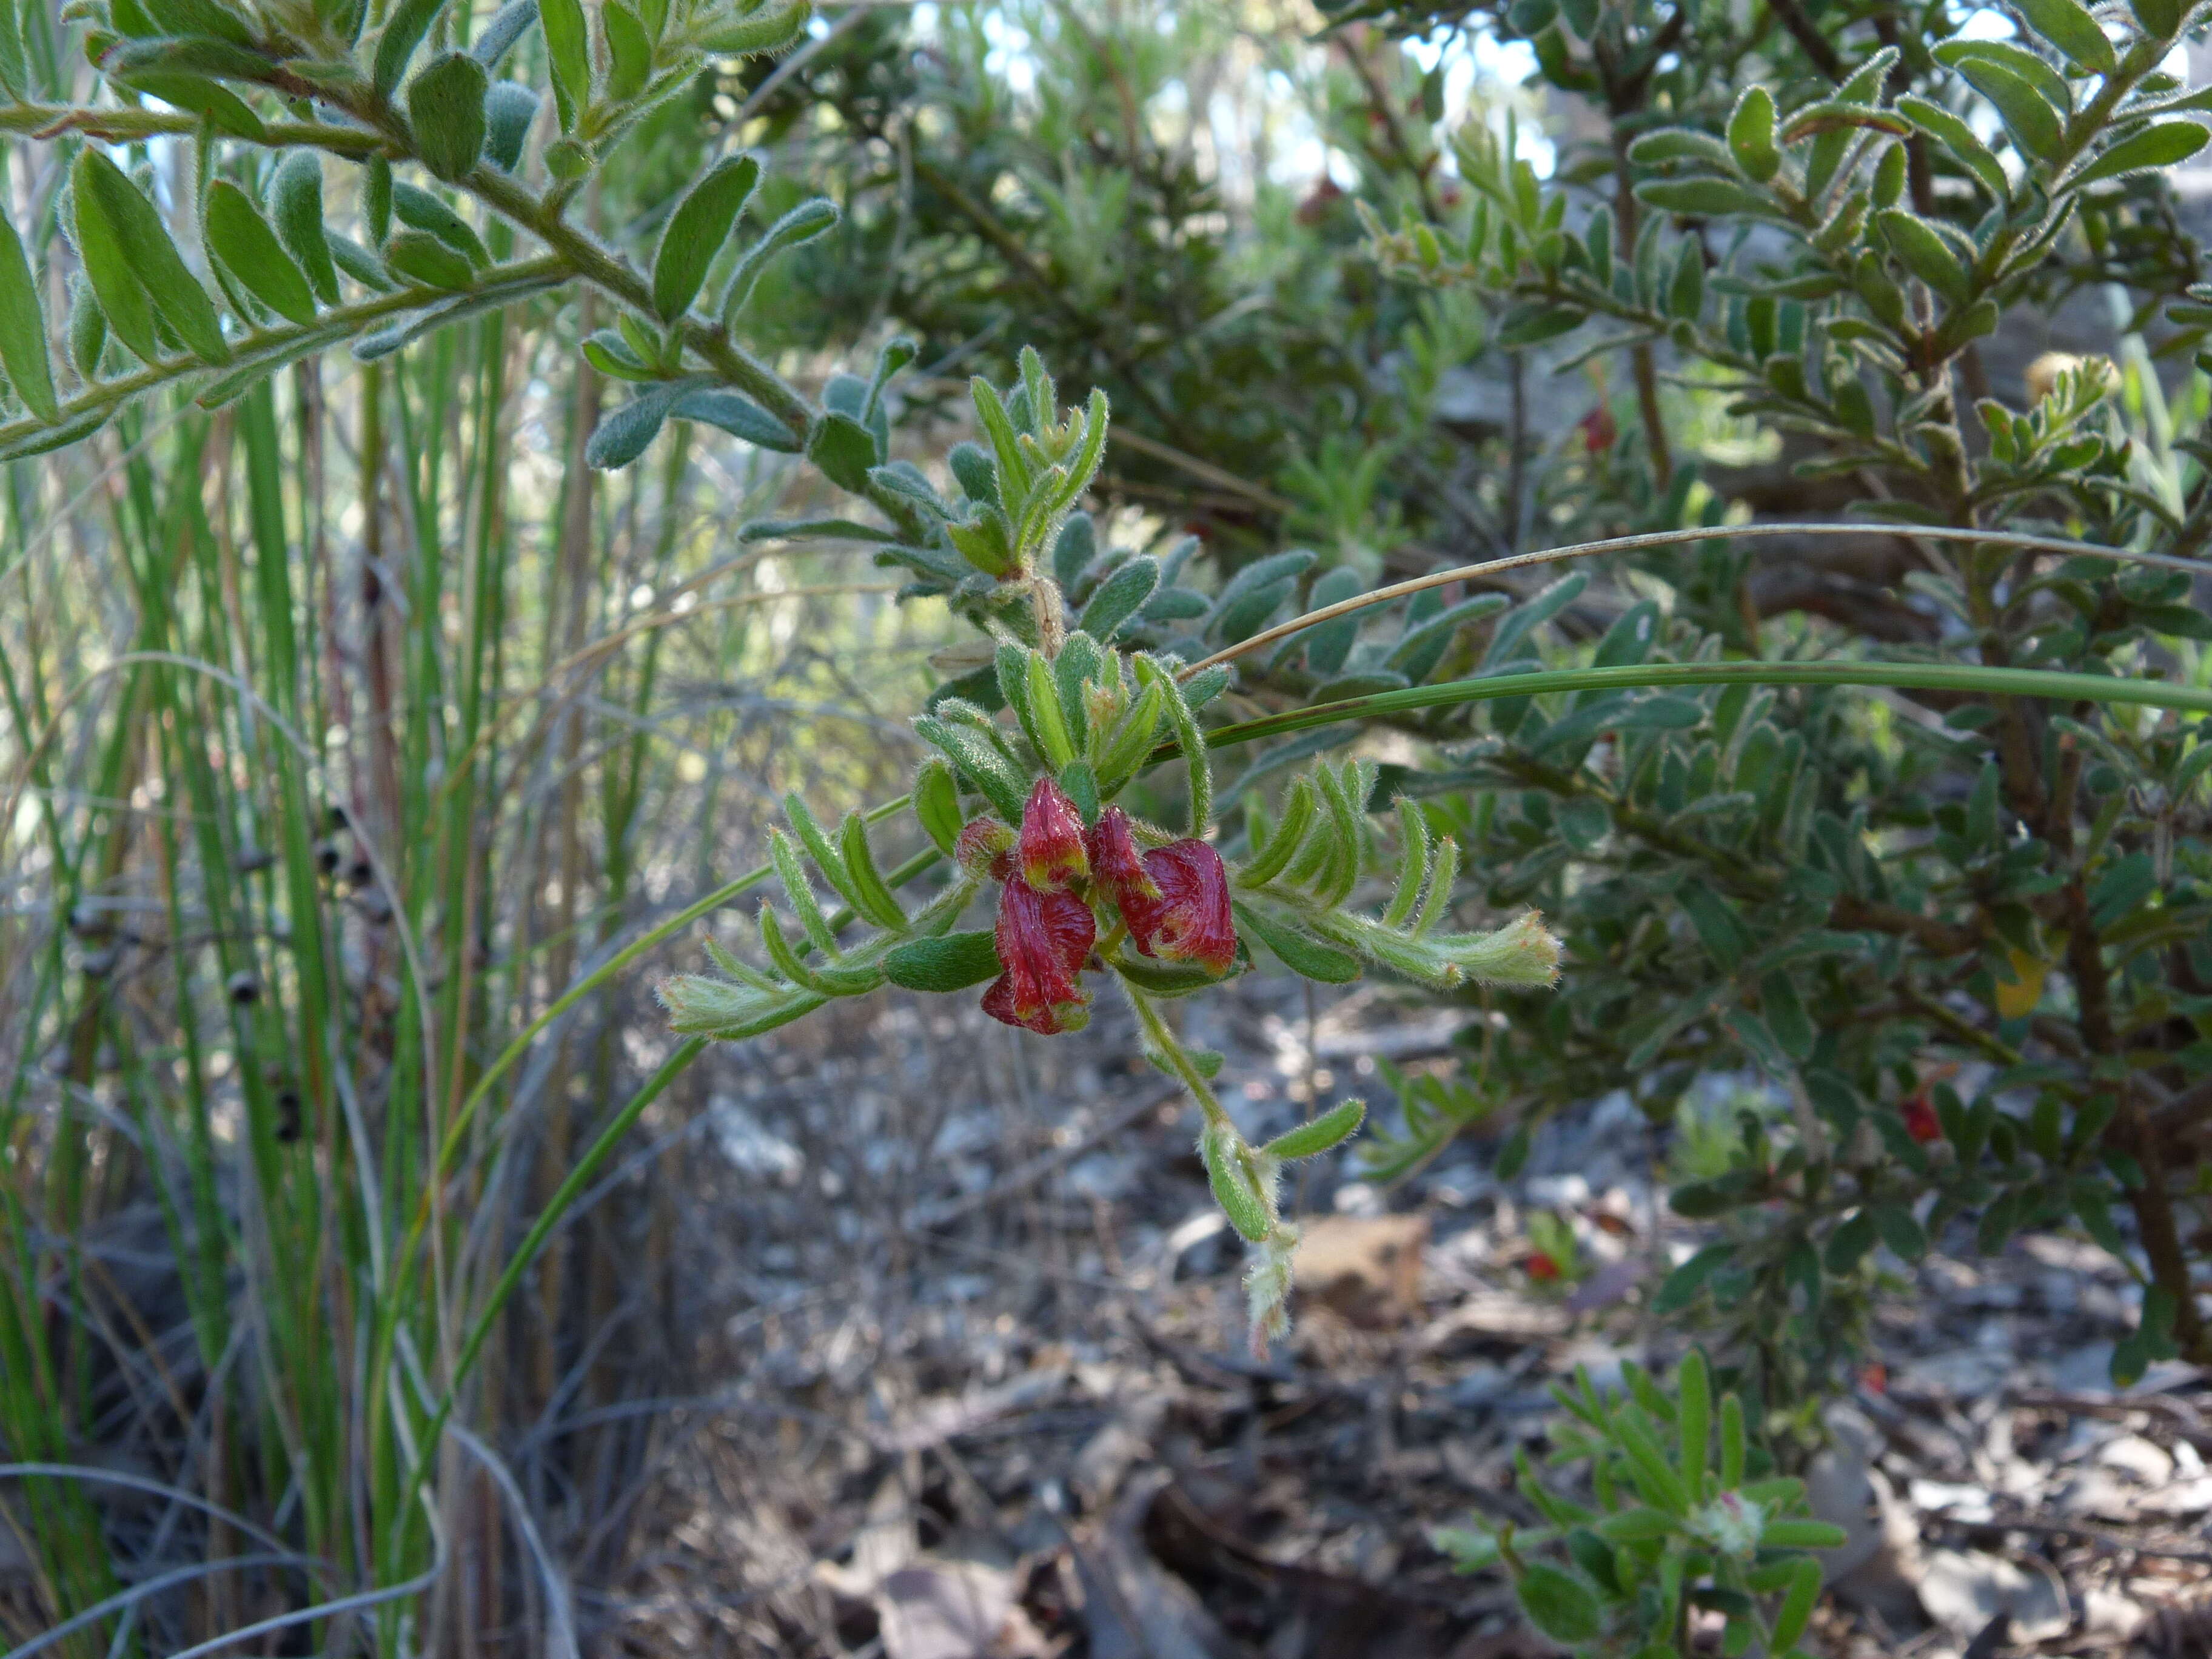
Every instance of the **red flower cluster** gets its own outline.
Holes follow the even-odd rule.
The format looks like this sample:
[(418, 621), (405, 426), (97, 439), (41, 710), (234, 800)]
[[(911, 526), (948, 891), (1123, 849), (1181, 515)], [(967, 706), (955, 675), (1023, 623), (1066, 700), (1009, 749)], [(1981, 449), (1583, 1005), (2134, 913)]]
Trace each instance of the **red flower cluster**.
[(1026, 804), (1018, 836), (988, 818), (969, 823), (960, 837), (957, 856), (963, 866), (1004, 884), (993, 940), (1003, 970), (983, 994), (982, 1006), (994, 1018), (1047, 1036), (1077, 1030), (1087, 1023), (1090, 999), (1080, 977), (1097, 937), (1092, 901), (1109, 900), (1115, 905), (1136, 948), (1146, 955), (1223, 975), (1234, 964), (1237, 945), (1224, 868), (1218, 853), (1201, 841), (1186, 839), (1139, 855), (1127, 814), (1109, 807), (1087, 832), (1073, 802), (1050, 778), (1038, 780)]

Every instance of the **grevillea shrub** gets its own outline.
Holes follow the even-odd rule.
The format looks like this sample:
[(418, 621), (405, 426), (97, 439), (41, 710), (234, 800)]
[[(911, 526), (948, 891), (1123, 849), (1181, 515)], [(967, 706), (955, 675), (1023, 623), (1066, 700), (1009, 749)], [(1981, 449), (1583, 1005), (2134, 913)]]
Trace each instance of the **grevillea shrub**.
[[(1631, 563), (1668, 592), (1630, 604), (1595, 645), (1594, 661), (1723, 661), (1738, 654), (1968, 664), (2202, 687), (2212, 628), (2201, 561), (2212, 518), (2205, 438), (2208, 290), (2157, 173), (2203, 148), (2205, 98), (2166, 70), (2201, 12), (2150, 3), (2095, 14), (2069, 0), (2022, 4), (2012, 39), (1964, 38), (1943, 9), (1852, 22), (1778, 8), (1753, 25), (1720, 13), (1529, 0), (1459, 16), (1529, 39), (1546, 83), (1607, 110), (1605, 143), (1565, 152), (1549, 183), (1514, 152), (1513, 133), (1470, 121), (1451, 146), (1467, 199), (1455, 219), (1371, 215), (1378, 257), (1408, 280), (1478, 296), (1501, 345), (1620, 365), (1634, 404), (1585, 428), (1574, 469), (1597, 500), (1571, 516), (1580, 534), (1726, 524), (1731, 501), (1667, 443), (1667, 410), (1705, 404), (1777, 441), (1777, 485), (1882, 533), (1790, 540), (1799, 592), (1787, 623), (1762, 619), (1759, 591), (1779, 577), (1749, 535)], [(1951, 694), (1878, 704), (1815, 689), (1600, 698), (1507, 711), (1460, 750), (1455, 822), (1491, 902), (1543, 903), (1569, 941), (1567, 994), (1486, 1043), (1478, 1104), (1553, 1106), (1620, 1084), (1662, 1121), (1698, 1074), (1740, 1068), (1764, 1078), (1780, 1110), (1748, 1118), (1726, 1171), (1676, 1190), (1674, 1209), (1723, 1231), (1657, 1291), (1661, 1310), (1706, 1315), (1784, 1400), (1820, 1387), (1856, 1346), (1857, 1314), (1882, 1253), (1912, 1262), (1957, 1222), (1984, 1252), (2031, 1228), (2082, 1230), (2142, 1281), (2142, 1318), (2112, 1358), (2122, 1382), (2163, 1354), (2208, 1355), (2191, 1264), (2200, 1255), (2212, 1097), (2212, 851), (2206, 840), (2209, 732), (2185, 691), (2155, 711), (1990, 695), (1962, 684)], [(2010, 385), (1994, 382), (1990, 355), (2072, 291), (2094, 283), (2128, 295), (2117, 362), (2042, 357)]]
[[(1371, 911), (1352, 902), (1375, 855), (1372, 767), (1320, 765), (1292, 787), (1283, 818), (1249, 836), (1247, 857), (1232, 866), (1206, 838), (1214, 828), (1212, 762), (1196, 714), (1229, 685), (1225, 665), (1192, 674), (1174, 659), (1113, 647), (1123, 628), (1155, 600), (1160, 569), (1148, 556), (1120, 561), (1072, 617), (1054, 568), (1063, 544), (1090, 555), (1091, 522), (1069, 519), (1104, 453), (1109, 410), (1102, 394), (1063, 417), (1053, 383), (1033, 352), (1010, 396), (977, 379), (975, 412), (990, 447), (966, 446), (951, 461), (963, 498), (950, 504), (915, 470), (875, 471), (929, 518), (972, 569), (922, 544), (891, 556), (949, 580), (999, 637), (988, 683), (1011, 720), (948, 690), (916, 724), (938, 754), (916, 775), (911, 806), (954, 878), (909, 914), (880, 874), (858, 813), (832, 838), (797, 798), (772, 842), (774, 867), (797, 933), (764, 902), (757, 913), (762, 966), (713, 947), (724, 977), (678, 976), (659, 988), (678, 1032), (740, 1041), (887, 982), (943, 994), (984, 984), (980, 1005), (995, 1018), (1048, 1037), (1087, 1024), (1093, 974), (1115, 984), (1135, 1011), (1152, 1062), (1184, 1084), (1202, 1115), (1200, 1148), (1217, 1199), (1255, 1254), (1248, 1280), (1257, 1343), (1283, 1328), (1297, 1228), (1279, 1214), (1277, 1184), (1283, 1162), (1330, 1150), (1358, 1129), (1364, 1108), (1352, 1101), (1263, 1146), (1245, 1140), (1212, 1087), (1222, 1056), (1188, 1050), (1158, 1010), (1160, 1000), (1200, 994), (1252, 966), (1254, 948), (1294, 974), (1341, 983), (1370, 964), (1441, 992), (1468, 984), (1548, 986), (1556, 975), (1559, 945), (1533, 913), (1491, 933), (1449, 928), (1459, 855), (1410, 803), (1398, 816), (1395, 885)], [(1164, 741), (1183, 757), (1182, 832), (1149, 824), (1114, 804)], [(836, 923), (864, 927), (844, 939), (816, 896), (817, 882), (844, 901)], [(995, 907), (989, 930), (955, 930), (977, 898)]]

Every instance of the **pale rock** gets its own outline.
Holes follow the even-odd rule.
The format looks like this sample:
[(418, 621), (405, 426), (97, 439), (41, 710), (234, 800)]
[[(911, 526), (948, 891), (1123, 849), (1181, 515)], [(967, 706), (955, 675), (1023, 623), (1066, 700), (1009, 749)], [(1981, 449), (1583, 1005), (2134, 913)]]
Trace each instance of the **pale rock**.
[(1928, 1552), (1918, 1589), (1922, 1604), (1932, 1619), (1956, 1635), (1971, 1637), (1981, 1632), (2000, 1612), (2011, 1616), (2011, 1644), (2023, 1646), (2063, 1635), (2071, 1626), (2071, 1609), (2063, 1585), (2048, 1567), (2036, 1568), (1985, 1553), (1939, 1549)]

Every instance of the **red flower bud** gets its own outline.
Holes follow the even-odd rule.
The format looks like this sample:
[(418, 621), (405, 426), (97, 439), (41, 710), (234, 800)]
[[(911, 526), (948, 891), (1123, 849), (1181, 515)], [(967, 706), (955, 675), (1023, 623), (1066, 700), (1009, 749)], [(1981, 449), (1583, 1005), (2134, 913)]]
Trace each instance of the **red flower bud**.
[(1095, 941), (1096, 925), (1088, 904), (1070, 892), (1040, 892), (1018, 878), (1006, 883), (994, 928), (994, 946), (1005, 972), (987, 988), (981, 1003), (985, 1012), (1001, 1021), (1048, 1035), (1081, 1029), (1088, 1022), (1089, 994), (1080, 986), (1080, 972)]
[(1237, 944), (1225, 870), (1218, 854), (1205, 842), (1187, 839), (1143, 854), (1141, 868), (1158, 896), (1147, 896), (1133, 883), (1116, 887), (1115, 896), (1133, 941), (1142, 953), (1168, 961), (1188, 963), (1216, 975), (1226, 973), (1236, 960)]
[(1587, 452), (1594, 455), (1609, 451), (1617, 441), (1619, 429), (1608, 408), (1601, 403), (1589, 410), (1578, 423)]
[(1938, 1117), (1925, 1091), (1911, 1096), (1903, 1103), (1902, 1114), (1906, 1131), (1916, 1142), (1925, 1144), (1943, 1139), (1943, 1132)]
[(1107, 807), (1096, 827), (1088, 834), (1087, 847), (1094, 878), (1125, 910), (1133, 900), (1139, 903), (1161, 897), (1160, 890), (1146, 869), (1133, 840), (1130, 819), (1119, 807)]
[(963, 868), (978, 878), (987, 876), (1003, 882), (1011, 878), (1014, 871), (1012, 853), (1017, 841), (1013, 831), (1006, 825), (990, 817), (980, 817), (964, 825), (956, 842), (955, 858)]
[(1559, 1267), (1552, 1256), (1546, 1252), (1535, 1251), (1525, 1257), (1522, 1265), (1530, 1278), (1540, 1282), (1550, 1282), (1558, 1280), (1561, 1275)]
[(1089, 875), (1083, 821), (1073, 803), (1050, 777), (1039, 778), (1024, 808), (1018, 842), (1018, 860), (1027, 884), (1042, 893), (1058, 892)]

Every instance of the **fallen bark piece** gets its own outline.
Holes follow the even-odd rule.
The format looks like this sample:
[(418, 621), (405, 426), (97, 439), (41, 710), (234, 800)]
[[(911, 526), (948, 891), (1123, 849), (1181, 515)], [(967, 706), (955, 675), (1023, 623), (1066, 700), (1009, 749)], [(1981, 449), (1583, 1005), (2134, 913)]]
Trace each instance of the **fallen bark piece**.
[(1293, 1293), (1329, 1307), (1351, 1323), (1370, 1329), (1390, 1328), (1406, 1323), (1420, 1310), (1420, 1279), (1430, 1230), (1425, 1215), (1370, 1217), (1332, 1216), (1305, 1225), (1293, 1267)]

